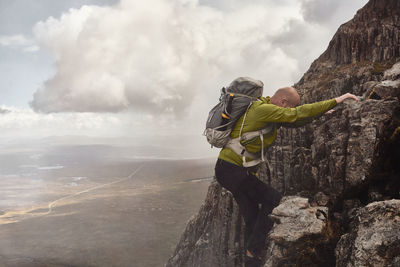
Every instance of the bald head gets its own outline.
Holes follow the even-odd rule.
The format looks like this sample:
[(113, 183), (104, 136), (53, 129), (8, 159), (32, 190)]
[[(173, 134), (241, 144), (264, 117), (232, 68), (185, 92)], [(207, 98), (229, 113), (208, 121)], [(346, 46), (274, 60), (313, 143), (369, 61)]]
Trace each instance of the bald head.
[(296, 90), (292, 87), (285, 87), (277, 90), (273, 96), (272, 95), (271, 100), (272, 104), (282, 107), (291, 107), (293, 108), (300, 104), (300, 97)]

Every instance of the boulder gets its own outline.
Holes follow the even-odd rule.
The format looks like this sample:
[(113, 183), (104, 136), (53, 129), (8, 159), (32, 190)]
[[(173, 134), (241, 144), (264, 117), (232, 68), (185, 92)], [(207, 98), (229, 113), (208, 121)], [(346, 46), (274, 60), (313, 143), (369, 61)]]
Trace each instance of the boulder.
[(323, 265), (328, 260), (333, 260), (330, 258), (325, 258), (326, 254), (323, 250), (329, 240), (327, 228), (328, 218), (328, 208), (321, 206), (311, 207), (307, 198), (295, 196), (288, 196), (283, 198), (279, 206), (274, 209), (270, 217), (274, 219), (275, 223), (269, 234), (269, 240), (266, 255), (265, 267), (280, 266), (285, 266), (285, 264), (289, 266), (302, 266), (306, 264), (319, 264)]
[(389, 200), (371, 203), (359, 210), (353, 220), (350, 232), (343, 235), (340, 239), (335, 250), (336, 258), (336, 266), (341, 267), (365, 266), (384, 267), (396, 267), (400, 266), (400, 199)]

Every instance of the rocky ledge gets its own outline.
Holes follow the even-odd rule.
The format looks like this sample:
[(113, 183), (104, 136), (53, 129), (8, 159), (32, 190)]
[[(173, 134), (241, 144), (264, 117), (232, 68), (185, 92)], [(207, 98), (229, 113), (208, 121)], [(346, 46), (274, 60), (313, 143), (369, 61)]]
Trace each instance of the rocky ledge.
[(350, 267), (357, 266), (392, 267), (400, 266), (400, 200), (395, 199), (371, 203), (359, 210), (352, 220), (352, 226), (350, 232), (342, 236), (339, 241), (336, 248), (336, 266), (346, 266)]

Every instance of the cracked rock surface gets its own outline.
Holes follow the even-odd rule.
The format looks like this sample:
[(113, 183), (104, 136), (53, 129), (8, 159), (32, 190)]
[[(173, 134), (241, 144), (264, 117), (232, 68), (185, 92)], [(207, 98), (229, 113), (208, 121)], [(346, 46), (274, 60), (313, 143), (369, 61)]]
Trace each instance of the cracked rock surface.
[(323, 246), (326, 241), (325, 235), (328, 217), (328, 208), (320, 206), (311, 207), (307, 198), (292, 196), (284, 197), (279, 206), (275, 208), (270, 216), (276, 221), (269, 235), (269, 240), (267, 249), (265, 267), (280, 266), (284, 264), (297, 264), (299, 258), (303, 257), (302, 262), (304, 261), (304, 257), (317, 257), (318, 249), (312, 251), (308, 249), (311, 247)]
[(270, 216), (274, 218), (276, 222), (269, 235), (269, 238), (277, 242), (293, 242), (298, 241), (302, 236), (313, 234), (320, 234), (325, 226), (328, 216), (328, 208), (324, 207), (311, 207), (308, 202), (308, 199), (294, 196), (290, 196), (283, 199), (278, 207), (275, 208)]
[(400, 200), (390, 200), (370, 203), (365, 207), (359, 210), (353, 221), (353, 225), (350, 232), (343, 235), (337, 245), (336, 252), (336, 266), (350, 267), (361, 266), (388, 267), (400, 266)]

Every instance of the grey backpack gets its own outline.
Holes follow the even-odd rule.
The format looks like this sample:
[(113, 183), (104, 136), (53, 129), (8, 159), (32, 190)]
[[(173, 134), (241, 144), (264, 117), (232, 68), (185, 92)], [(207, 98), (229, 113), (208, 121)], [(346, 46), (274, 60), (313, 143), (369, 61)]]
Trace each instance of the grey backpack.
[(206, 124), (206, 128), (203, 134), (207, 137), (207, 141), (213, 146), (220, 148), (225, 146), (230, 139), (230, 135), (235, 124), (239, 119), (248, 109), (251, 106), (252, 102), (257, 100), (262, 95), (263, 89), (263, 82), (247, 77), (239, 77), (232, 82), (227, 88), (222, 88), (219, 103), (210, 110)]

